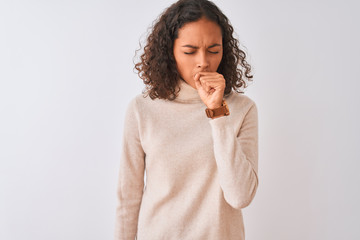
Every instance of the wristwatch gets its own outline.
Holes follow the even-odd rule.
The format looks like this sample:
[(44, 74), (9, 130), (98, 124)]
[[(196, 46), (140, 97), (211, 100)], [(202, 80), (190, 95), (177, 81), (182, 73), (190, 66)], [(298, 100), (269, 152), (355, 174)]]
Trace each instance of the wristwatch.
[(225, 100), (223, 99), (221, 107), (213, 109), (206, 108), (205, 110), (207, 117), (214, 119), (215, 118), (222, 116), (226, 116), (230, 115), (229, 109), (227, 104)]

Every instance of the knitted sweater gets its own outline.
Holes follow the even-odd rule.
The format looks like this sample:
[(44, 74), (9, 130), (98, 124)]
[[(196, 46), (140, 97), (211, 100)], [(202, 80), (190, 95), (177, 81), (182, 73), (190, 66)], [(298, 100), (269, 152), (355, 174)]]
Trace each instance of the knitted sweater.
[[(149, 96), (137, 95), (130, 101), (126, 112), (117, 191), (117, 203), (115, 225), (115, 240), (136, 240), (244, 240), (245, 236), (242, 209), (249, 205), (254, 198), (258, 185), (258, 119), (257, 108), (253, 100), (243, 94), (233, 91), (225, 98), (231, 115), (212, 119), (208, 118), (205, 112), (206, 106), (202, 101), (196, 89), (179, 79), (180, 93), (174, 101), (159, 99), (152, 100)], [(146, 183), (144, 183), (144, 171), (146, 171)]]

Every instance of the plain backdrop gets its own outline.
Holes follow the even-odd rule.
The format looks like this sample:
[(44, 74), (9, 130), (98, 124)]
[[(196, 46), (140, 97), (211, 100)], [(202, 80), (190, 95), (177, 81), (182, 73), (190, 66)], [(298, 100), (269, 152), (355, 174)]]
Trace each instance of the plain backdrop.
[[(144, 84), (133, 71), (133, 58), (140, 40), (144, 40), (150, 26), (160, 13), (174, 1), (64, 0), (53, 1), (37, 0), (1, 0), (0, 5), (0, 240), (96, 240), (113, 239), (116, 202), (116, 190), (125, 110), (129, 101), (143, 90)], [(360, 189), (359, 185), (360, 137), (360, 66), (359, 1), (344, 0), (260, 1), (216, 0), (215, 2), (229, 18), (254, 70), (254, 81), (244, 92), (257, 103), (259, 115), (259, 186), (253, 203), (243, 210), (247, 240), (317, 240), (360, 239), (359, 217)]]

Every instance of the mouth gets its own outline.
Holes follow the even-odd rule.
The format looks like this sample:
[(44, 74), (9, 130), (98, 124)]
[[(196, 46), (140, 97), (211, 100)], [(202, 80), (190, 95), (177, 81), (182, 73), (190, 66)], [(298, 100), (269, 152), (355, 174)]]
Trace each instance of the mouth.
[(193, 78), (195, 78), (198, 73), (201, 72), (208, 72), (208, 70), (206, 69), (202, 69), (198, 71), (193, 75)]

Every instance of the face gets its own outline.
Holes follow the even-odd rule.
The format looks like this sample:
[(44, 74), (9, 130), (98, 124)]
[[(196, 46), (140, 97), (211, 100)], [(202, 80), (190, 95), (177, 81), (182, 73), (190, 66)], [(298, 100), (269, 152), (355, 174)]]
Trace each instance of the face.
[(195, 89), (194, 77), (197, 72), (216, 72), (221, 61), (223, 53), (221, 29), (219, 25), (205, 18), (202, 18), (197, 21), (185, 24), (178, 32), (178, 37), (174, 42), (173, 51), (178, 71), (182, 78)]

